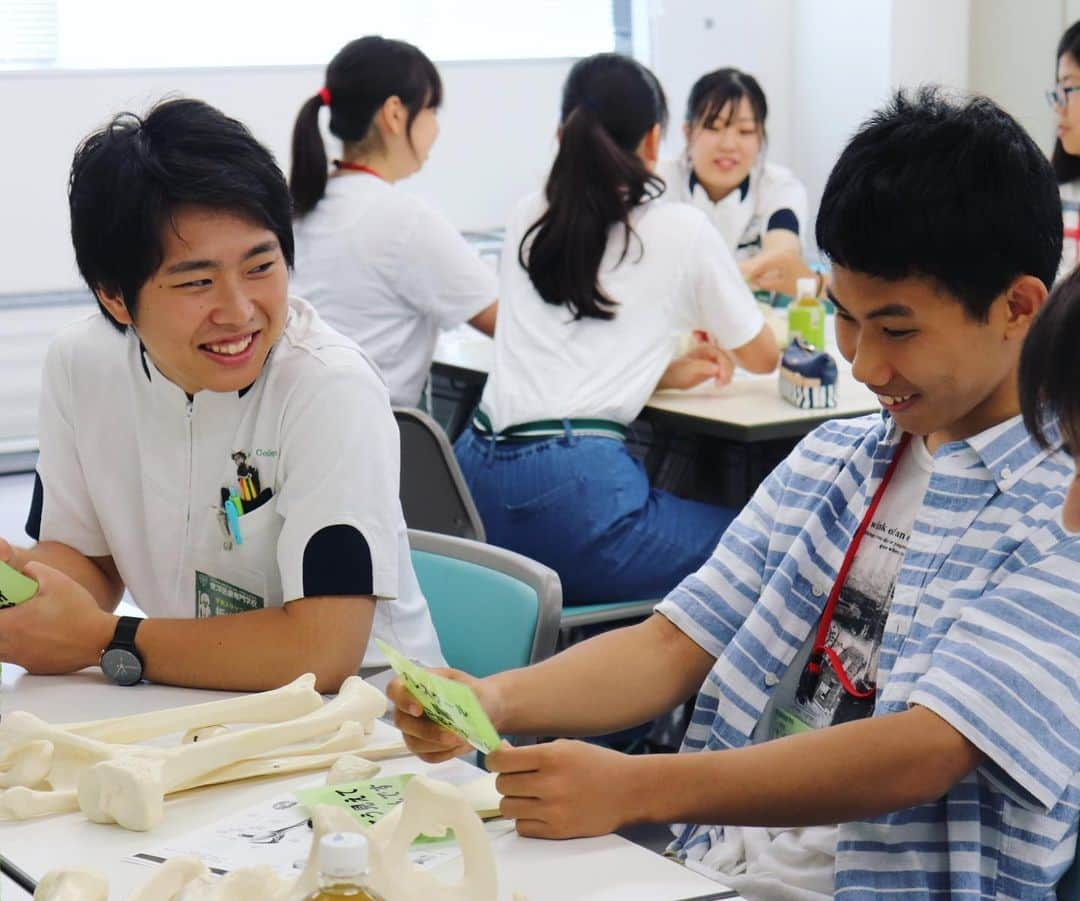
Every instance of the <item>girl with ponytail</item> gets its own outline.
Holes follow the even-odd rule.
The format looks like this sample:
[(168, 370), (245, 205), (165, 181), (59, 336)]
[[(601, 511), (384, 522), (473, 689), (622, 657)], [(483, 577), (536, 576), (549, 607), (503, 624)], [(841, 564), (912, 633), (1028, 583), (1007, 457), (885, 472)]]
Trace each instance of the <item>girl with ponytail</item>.
[[(466, 321), (489, 334), (494, 331), (496, 278), (490, 268), (480, 260), (449, 221), (416, 198), (395, 190), (394, 183), (420, 171), (438, 134), (437, 111), (442, 99), (442, 81), (433, 63), (413, 44), (370, 35), (347, 43), (327, 66), (324, 87), (301, 106), (293, 131), (290, 189), (295, 210), (296, 262), (292, 291), (310, 301), (328, 323), (353, 339), (371, 356), (386, 378), (394, 405), (419, 406), (438, 333)], [(341, 157), (330, 166), (319, 126), (320, 110), (329, 106), (329, 132), (342, 143)]]
[[(656, 203), (665, 186), (653, 172), (667, 107), (654, 75), (631, 58), (602, 53), (575, 63), (564, 85), (558, 151), (543, 194), (525, 199), (510, 219), (500, 273), (500, 317), (494, 365), (472, 425), (456, 443), (457, 455), (482, 517), (488, 540), (546, 563), (559, 573), (567, 605), (660, 597), (707, 559), (736, 511), (678, 498), (650, 487), (643, 468), (624, 446), (627, 429), (657, 387), (689, 387), (710, 379), (730, 380), (734, 360), (754, 372), (771, 372), (778, 359), (778, 348), (722, 239), (701, 212), (683, 204)], [(719, 345), (705, 344), (676, 360), (676, 336), (696, 328), (717, 336)]]

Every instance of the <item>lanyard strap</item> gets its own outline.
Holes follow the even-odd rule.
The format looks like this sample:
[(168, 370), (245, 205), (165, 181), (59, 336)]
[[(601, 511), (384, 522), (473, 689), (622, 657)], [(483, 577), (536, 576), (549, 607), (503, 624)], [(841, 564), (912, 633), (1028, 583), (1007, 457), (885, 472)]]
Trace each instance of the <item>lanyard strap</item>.
[(339, 170), (344, 170), (362, 172), (372, 175), (382, 180), (385, 180), (381, 174), (372, 168), (362, 164), (346, 160), (334, 160), (333, 165)]
[(873, 519), (875, 513), (910, 441), (911, 435), (905, 432), (901, 438), (891, 461), (849, 546), (829, 596), (819, 624), (815, 641), (806, 670), (815, 678), (819, 676), (822, 670), (823, 659), (827, 659), (847, 693), (857, 698), (870, 698), (876, 693), (876, 685), (872, 684), (865, 690), (857, 688), (850, 680), (836, 651), (825, 644), (842, 588), (845, 583), (861, 542)]

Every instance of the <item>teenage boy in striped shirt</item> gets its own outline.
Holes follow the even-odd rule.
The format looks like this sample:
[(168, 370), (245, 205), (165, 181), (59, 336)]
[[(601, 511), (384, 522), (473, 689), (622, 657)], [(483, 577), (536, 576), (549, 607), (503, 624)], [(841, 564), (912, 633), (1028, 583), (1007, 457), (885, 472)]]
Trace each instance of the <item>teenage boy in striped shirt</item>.
[[(752, 897), (1049, 897), (1075, 854), (1080, 788), (1080, 542), (1060, 524), (1072, 465), (1053, 419), (1033, 439), (1020, 417), (1018, 370), (1022, 343), (1052, 284), (1061, 251), (1060, 203), (1050, 166), (1021, 126), (987, 99), (958, 100), (927, 88), (912, 96), (898, 95), (862, 127), (844, 150), (826, 186), (817, 224), (817, 243), (832, 260), (838, 346), (858, 378), (879, 394), (883, 414), (821, 425), (767, 478), (700, 570), (684, 579), (645, 623), (601, 635), (536, 666), (469, 682), (500, 732), (592, 736), (648, 720), (700, 691), (681, 754), (633, 758), (574, 740), (503, 750), (487, 757), (504, 797), (502, 809), (522, 834), (557, 838), (599, 834), (641, 821), (675, 822), (674, 854)], [(414, 750), (434, 761), (464, 752), (460, 742), (419, 717), (417, 704), (395, 683), (396, 718)]]

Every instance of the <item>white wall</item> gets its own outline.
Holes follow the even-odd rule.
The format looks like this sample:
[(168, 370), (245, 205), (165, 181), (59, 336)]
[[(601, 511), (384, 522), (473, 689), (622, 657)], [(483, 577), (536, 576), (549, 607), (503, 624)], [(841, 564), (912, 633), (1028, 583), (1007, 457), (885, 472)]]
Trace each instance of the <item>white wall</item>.
[(766, 94), (770, 110), (767, 126), (770, 138), (770, 158), (787, 163), (792, 155), (792, 126), (790, 114), (792, 94), (791, 0), (756, 0), (749, 2), (726, 0), (652, 0), (649, 36), (652, 68), (663, 84), (671, 107), (671, 120), (664, 148), (666, 155), (677, 155), (683, 151), (682, 122), (689, 90), (699, 76), (716, 68), (732, 66), (745, 70), (757, 78)]
[[(70, 247), (65, 190), (70, 159), (78, 141), (120, 109), (140, 110), (170, 91), (204, 99), (246, 123), (286, 167), (293, 118), (300, 104), (322, 86), (322, 67), (141, 72), (0, 73), (0, 122), (5, 123), (0, 184), (4, 214), (0, 219), (0, 293), (65, 289), (80, 286)], [(445, 107), (440, 116), (442, 134), (423, 173), (401, 185), (407, 190), (422, 192), (461, 228), (481, 228), (501, 225), (514, 201), (537, 186), (550, 161), (561, 85), (570, 63), (560, 60), (441, 64), (445, 84)]]
[(1056, 74), (1055, 48), (1068, 23), (1080, 17), (1080, 4), (1074, 0), (1028, 0), (1022, 3), (1011, 0), (976, 0), (972, 3), (969, 81), (971, 89), (992, 98), (1018, 119), (1043, 149), (1049, 152), (1054, 142), (1054, 117), (1044, 99), (1044, 91), (1053, 85)]
[(965, 90), (968, 80), (969, 42), (969, 27), (972, 6), (980, 6), (983, 0), (959, 0), (897, 0), (892, 4), (891, 27), (891, 81), (894, 87), (912, 87), (927, 83), (934, 83)]

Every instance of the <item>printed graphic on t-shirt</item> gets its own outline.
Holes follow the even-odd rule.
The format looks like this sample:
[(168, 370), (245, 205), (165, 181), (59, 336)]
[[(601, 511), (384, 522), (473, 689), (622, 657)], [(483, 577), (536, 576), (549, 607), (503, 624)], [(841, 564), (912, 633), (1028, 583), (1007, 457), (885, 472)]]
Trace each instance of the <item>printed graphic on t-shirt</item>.
[[(867, 530), (853, 566), (841, 591), (826, 641), (827, 646), (835, 651), (849, 680), (859, 690), (867, 690), (875, 682), (881, 642), (895, 586), (895, 580), (910, 538), (910, 531), (899, 529), (880, 519), (875, 519)], [(791, 709), (778, 713), (777, 727), (785, 732), (798, 731), (802, 728), (819, 728), (866, 717), (873, 709), (875, 697), (857, 698), (847, 693), (830, 663), (826, 659), (813, 696), (803, 703), (796, 699)]]
[(264, 608), (264, 598), (209, 574), (196, 570), (195, 574), (196, 618), (207, 618), (213, 616), (237, 613)]

